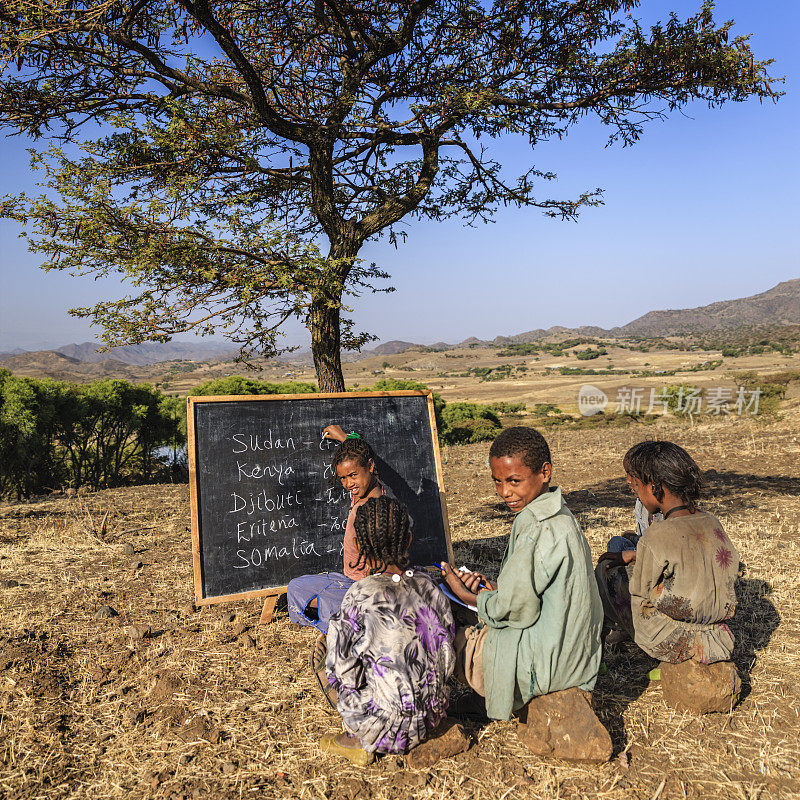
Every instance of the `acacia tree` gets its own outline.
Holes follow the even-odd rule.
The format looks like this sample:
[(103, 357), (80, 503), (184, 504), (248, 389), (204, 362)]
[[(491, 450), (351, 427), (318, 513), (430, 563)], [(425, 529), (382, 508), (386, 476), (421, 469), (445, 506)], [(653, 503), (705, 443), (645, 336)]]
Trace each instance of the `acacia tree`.
[(360, 347), (368, 338), (341, 317), (343, 294), (356, 294), (385, 273), (358, 260), (365, 241), (384, 235), (396, 243), (404, 219), (462, 217), (468, 224), (487, 219), (502, 205), (541, 207), (549, 215), (573, 218), (582, 206), (600, 203), (599, 189), (566, 200), (542, 197), (541, 186), (555, 175), (534, 167), (509, 177), (484, 145), (509, 134), (525, 137), (531, 145), (562, 135), (589, 113), (609, 127), (610, 141), (636, 142), (646, 122), (697, 99), (716, 107), (726, 101), (774, 95), (766, 63), (754, 60), (746, 37), (729, 38), (731, 23), (715, 25), (710, 1), (684, 23), (675, 16), (647, 30), (629, 14), (637, 2), (615, 0), (224, 0), (6, 0), (0, 5), (2, 74), (0, 113), (6, 130), (53, 142), (33, 155), (51, 191), (37, 198), (7, 198), (2, 214), (30, 224), (29, 245), (46, 255), (45, 267), (96, 275), (119, 274), (136, 288), (128, 297), (73, 311), (101, 325), (107, 345), (167, 339), (175, 332), (224, 330), (247, 353), (274, 354), (279, 324), (293, 315), (307, 321), (320, 389), (343, 390), (339, 348)]

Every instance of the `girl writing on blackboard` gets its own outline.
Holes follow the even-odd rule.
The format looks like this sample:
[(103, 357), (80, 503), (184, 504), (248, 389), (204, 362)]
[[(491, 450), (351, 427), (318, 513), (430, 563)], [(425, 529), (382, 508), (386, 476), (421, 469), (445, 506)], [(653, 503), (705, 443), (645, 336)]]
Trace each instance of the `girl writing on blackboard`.
[(357, 554), (356, 567), (367, 571), (368, 576), (352, 584), (345, 595), (339, 612), (331, 617), (327, 635), (327, 654), (324, 666), (337, 709), (342, 718), (344, 733), (322, 737), (321, 748), (364, 766), (372, 761), (375, 753), (404, 753), (424, 740), (446, 715), (448, 696), (446, 684), (456, 663), (453, 642), (455, 628), (449, 602), (426, 571), (409, 568), (408, 550), (411, 540), (407, 508), (390, 497), (373, 497), (360, 504), (353, 515)]
[[(323, 429), (323, 438), (339, 442), (332, 463), (332, 468), (343, 487), (350, 494), (351, 506), (346, 522), (343, 545), (343, 573), (332, 572), (298, 577), (289, 582), (287, 589), (288, 610), (291, 621), (301, 625), (314, 626), (325, 634), (331, 614), (337, 612), (345, 594), (353, 583), (369, 574), (368, 568), (359, 564), (359, 554), (356, 542), (354, 519), (357, 508), (370, 498), (383, 496), (384, 489), (376, 473), (374, 455), (370, 445), (356, 433), (346, 434), (339, 425), (332, 424)], [(321, 669), (325, 654), (324, 642), (320, 640), (315, 647), (311, 661), (314, 669)]]

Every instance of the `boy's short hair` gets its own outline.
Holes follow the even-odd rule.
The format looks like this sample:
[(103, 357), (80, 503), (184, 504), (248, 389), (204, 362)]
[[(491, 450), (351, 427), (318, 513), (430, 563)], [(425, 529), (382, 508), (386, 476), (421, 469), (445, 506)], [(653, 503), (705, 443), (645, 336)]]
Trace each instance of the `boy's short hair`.
[(494, 440), (489, 450), (489, 458), (501, 458), (519, 455), (523, 463), (534, 472), (538, 472), (545, 463), (552, 463), (550, 449), (543, 435), (533, 428), (522, 426), (514, 426), (503, 430)]
[(672, 442), (660, 440), (652, 440), (638, 443), (629, 449), (623, 459), (623, 466), (627, 474), (639, 479), (642, 483), (655, 485), (653, 493), (657, 500), (663, 500), (663, 487), (667, 488), (671, 493), (683, 500), (690, 510), (694, 510), (701, 493), (703, 481), (699, 467), (685, 449)]

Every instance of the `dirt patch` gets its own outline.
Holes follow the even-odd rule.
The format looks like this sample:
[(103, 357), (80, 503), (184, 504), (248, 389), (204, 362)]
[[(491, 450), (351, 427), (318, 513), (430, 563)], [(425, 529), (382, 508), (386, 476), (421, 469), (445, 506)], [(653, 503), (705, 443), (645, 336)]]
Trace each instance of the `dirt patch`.
[[(766, 427), (743, 419), (690, 427), (668, 419), (654, 427), (547, 432), (555, 463), (555, 473), (597, 556), (610, 536), (632, 526), (632, 499), (624, 485), (620, 456), (635, 441), (655, 434), (678, 440), (697, 457), (709, 484), (706, 508), (719, 515), (746, 564), (734, 626), (737, 637), (735, 659), (743, 680), (743, 700), (733, 713), (699, 718), (666, 707), (659, 685), (646, 680), (652, 661), (627, 644), (608, 654), (608, 673), (600, 678), (593, 702), (611, 734), (614, 750), (611, 763), (594, 768), (538, 759), (517, 738), (515, 722), (488, 722), (466, 711), (462, 720), (473, 747), (426, 770), (408, 770), (399, 759), (385, 758), (363, 771), (319, 752), (317, 740), (341, 724), (325, 707), (306, 664), (314, 633), (292, 627), (283, 612), (268, 627), (258, 627), (259, 602), (246, 601), (197, 610), (193, 606), (187, 486), (158, 486), (111, 490), (87, 496), (0, 507), (0, 602), (4, 610), (0, 638), (0, 796), (7, 798), (237, 798), (254, 796), (333, 800), (448, 797), (464, 800), (492, 797), (650, 799), (795, 797), (800, 791), (800, 599), (800, 447), (797, 443), (800, 412)], [(486, 444), (442, 449), (456, 561), (496, 572), (512, 519), (495, 498), (486, 466)], [(107, 514), (107, 529), (101, 537), (95, 524)], [(118, 616), (97, 613), (110, 606)], [(254, 646), (241, 646), (245, 634)]]

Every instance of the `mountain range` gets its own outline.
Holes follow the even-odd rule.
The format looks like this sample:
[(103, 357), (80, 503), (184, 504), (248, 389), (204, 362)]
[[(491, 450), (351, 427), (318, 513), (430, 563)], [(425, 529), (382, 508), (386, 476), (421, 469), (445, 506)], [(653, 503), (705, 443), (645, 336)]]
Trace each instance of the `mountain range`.
[[(635, 337), (650, 338), (703, 333), (748, 327), (769, 327), (800, 324), (800, 279), (792, 279), (781, 283), (765, 292), (744, 298), (722, 301), (691, 309), (651, 311), (623, 326), (606, 329), (596, 326), (538, 328), (511, 336), (499, 336), (489, 342), (472, 337), (457, 344), (437, 343), (426, 346), (406, 341), (395, 340), (383, 343), (360, 354), (348, 354), (347, 361), (377, 355), (391, 355), (416, 347), (432, 350), (442, 350), (477, 344), (501, 345), (528, 342), (551, 336), (579, 336), (620, 338)], [(13, 369), (18, 361), (32, 358), (48, 362), (97, 364), (102, 371), (110, 374), (118, 363), (141, 366), (171, 360), (205, 361), (232, 358), (237, 351), (236, 347), (224, 342), (185, 342), (151, 343), (132, 346), (123, 346), (99, 353), (97, 343), (87, 342), (81, 344), (71, 344), (49, 351), (26, 352), (18, 348), (11, 353), (0, 353), (0, 364)], [(307, 360), (311, 354), (307, 351), (288, 355), (290, 361)]]

